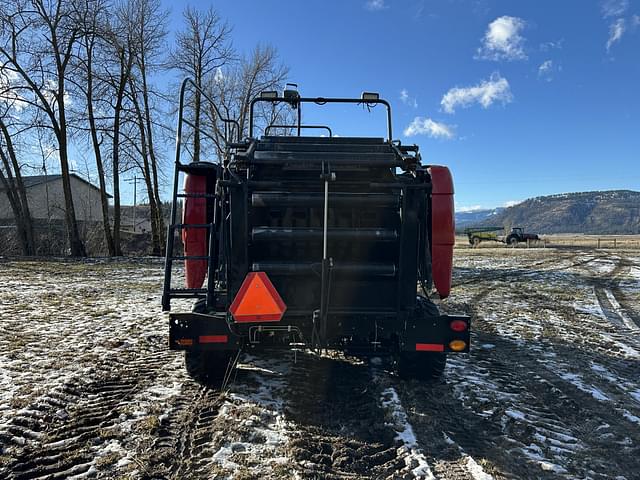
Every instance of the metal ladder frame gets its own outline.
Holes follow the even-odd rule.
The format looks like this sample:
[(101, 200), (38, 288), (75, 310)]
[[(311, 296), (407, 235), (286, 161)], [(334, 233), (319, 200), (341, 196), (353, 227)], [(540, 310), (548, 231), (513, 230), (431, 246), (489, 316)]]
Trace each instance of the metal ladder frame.
[[(228, 147), (234, 140), (238, 142), (242, 133), (238, 121), (224, 117), (213, 100), (190, 78), (185, 78), (181, 84), (179, 100), (179, 107), (176, 134), (175, 161), (172, 199), (171, 218), (168, 226), (165, 259), (165, 268), (162, 301), (162, 311), (169, 311), (171, 298), (206, 298), (207, 305), (213, 304), (215, 300), (213, 292), (214, 286), (214, 267), (213, 260), (217, 243), (213, 241), (213, 229), (216, 221), (217, 203), (214, 203), (214, 218), (212, 223), (198, 224), (190, 224), (176, 223), (177, 207), (178, 198), (217, 198), (217, 194), (200, 194), (178, 193), (179, 176), (181, 172), (187, 173), (196, 169), (188, 164), (181, 163), (180, 158), (181, 154), (183, 123), (195, 130), (195, 125), (184, 118), (185, 96), (188, 86), (192, 87), (195, 91), (205, 98), (214, 109), (217, 116), (224, 124), (225, 130), (225, 156), (228, 155)], [(207, 288), (188, 289), (171, 287), (173, 260), (190, 260), (207, 260)], [(197, 256), (173, 255), (175, 239), (175, 231), (185, 228), (206, 228), (209, 236), (209, 251), (207, 256)], [(210, 138), (214, 138), (200, 127), (197, 128), (199, 132)], [(222, 157), (219, 166), (224, 164)], [(231, 141), (227, 140), (230, 133)], [(231, 131), (227, 130), (231, 124)]]

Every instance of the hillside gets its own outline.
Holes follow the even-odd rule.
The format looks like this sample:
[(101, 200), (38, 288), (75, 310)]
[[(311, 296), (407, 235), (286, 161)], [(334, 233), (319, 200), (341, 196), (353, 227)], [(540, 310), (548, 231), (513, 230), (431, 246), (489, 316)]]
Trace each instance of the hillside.
[(493, 209), (483, 209), (458, 212), (457, 210), (455, 214), (456, 228), (459, 230), (478, 223), (488, 219), (494, 219), (496, 215), (504, 210), (504, 207), (497, 207)]
[(521, 203), (505, 209), (499, 213), (474, 224), (474, 226), (491, 225), (520, 226), (531, 232), (546, 234), (553, 233), (616, 234), (640, 234), (640, 192), (625, 190), (615, 190), (559, 194), (528, 199)]

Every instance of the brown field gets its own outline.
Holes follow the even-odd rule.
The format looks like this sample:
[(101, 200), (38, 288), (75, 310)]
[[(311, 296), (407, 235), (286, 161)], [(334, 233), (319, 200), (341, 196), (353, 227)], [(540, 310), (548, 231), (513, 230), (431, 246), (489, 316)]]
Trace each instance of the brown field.
[[(533, 242), (528, 247), (525, 243), (518, 245), (517, 248), (580, 247), (582, 248), (636, 250), (640, 250), (640, 235), (596, 235), (574, 234), (551, 234), (547, 235), (540, 235), (541, 239), (539, 242)], [(466, 235), (456, 235), (456, 241), (455, 248), (472, 248)], [(495, 242), (484, 241), (478, 248), (507, 248), (507, 245)]]

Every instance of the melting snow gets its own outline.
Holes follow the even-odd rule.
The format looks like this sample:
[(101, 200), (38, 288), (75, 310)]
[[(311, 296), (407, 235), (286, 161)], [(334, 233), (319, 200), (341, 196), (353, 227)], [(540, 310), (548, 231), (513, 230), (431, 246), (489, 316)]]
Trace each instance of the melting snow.
[(397, 432), (396, 439), (402, 441), (409, 454), (405, 458), (405, 462), (408, 466), (414, 461), (419, 465), (411, 471), (417, 478), (431, 479), (435, 480), (424, 455), (418, 447), (417, 441), (412, 427), (409, 422), (405, 411), (401, 404), (397, 392), (391, 387), (384, 390), (381, 395), (381, 406), (386, 409), (395, 422), (394, 427)]

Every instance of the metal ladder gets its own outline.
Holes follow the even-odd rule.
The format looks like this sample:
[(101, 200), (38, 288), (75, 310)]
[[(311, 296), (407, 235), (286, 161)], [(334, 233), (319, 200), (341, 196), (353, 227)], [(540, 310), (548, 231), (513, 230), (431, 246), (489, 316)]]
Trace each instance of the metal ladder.
[[(167, 237), (162, 304), (163, 311), (169, 311), (171, 307), (171, 300), (175, 298), (205, 298), (208, 306), (214, 303), (214, 272), (215, 266), (213, 262), (216, 245), (214, 238), (214, 222), (201, 224), (186, 224), (177, 222), (177, 202), (183, 198), (216, 198), (216, 194), (202, 193), (187, 193), (179, 191), (179, 179), (180, 173), (188, 174), (193, 173), (205, 174), (212, 169), (220, 168), (216, 165), (206, 162), (198, 162), (187, 164), (181, 163), (180, 158), (181, 152), (183, 123), (195, 129), (195, 125), (184, 118), (185, 94), (188, 86), (192, 87), (213, 106), (219, 119), (225, 124), (225, 131), (228, 124), (232, 124), (231, 137), (233, 141), (234, 126), (236, 139), (240, 136), (240, 128), (237, 121), (223, 117), (212, 99), (195, 84), (190, 78), (186, 78), (181, 84), (177, 128), (171, 216), (168, 228)], [(207, 260), (207, 283), (206, 288), (176, 288), (172, 287), (173, 262), (177, 260)], [(181, 231), (186, 228), (202, 228), (207, 230), (207, 238), (209, 242), (209, 250), (207, 255), (199, 256), (174, 255), (175, 237), (176, 231)], [(207, 132), (197, 128), (201, 133), (212, 138)]]

